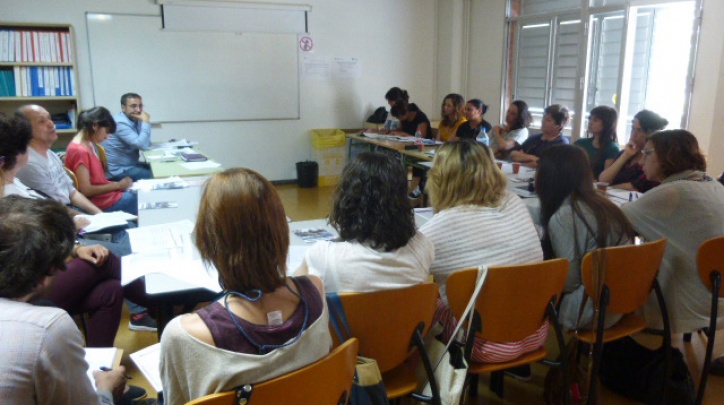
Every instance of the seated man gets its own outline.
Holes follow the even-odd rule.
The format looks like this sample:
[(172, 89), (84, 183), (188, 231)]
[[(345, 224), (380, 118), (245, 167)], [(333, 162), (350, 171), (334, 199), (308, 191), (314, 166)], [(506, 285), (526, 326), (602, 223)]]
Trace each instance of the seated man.
[(93, 371), (97, 393), (86, 376), (88, 365), (84, 359), (83, 339), (74, 322), (64, 310), (52, 307), (34, 306), (28, 302), (38, 296), (51, 285), (56, 272), (65, 270), (65, 261), (73, 249), (75, 235), (73, 223), (63, 206), (53, 201), (27, 199), (14, 196), (0, 199), (0, 298), (0, 382), (0, 404), (113, 404), (113, 397), (120, 399), (125, 386), (124, 367), (109, 371)]
[(545, 108), (541, 126), (542, 133), (530, 136), (523, 144), (513, 149), (510, 154), (510, 161), (517, 162), (536, 166), (539, 158), (543, 151), (550, 146), (560, 144), (569, 144), (568, 138), (563, 135), (562, 131), (569, 119), (569, 110), (564, 106), (558, 104), (554, 104)]
[(113, 117), (117, 127), (115, 133), (111, 134), (102, 144), (106, 151), (108, 170), (107, 176), (109, 180), (118, 181), (126, 177), (130, 177), (135, 181), (142, 179), (148, 179), (152, 177), (150, 168), (145, 164), (139, 162), (139, 151), (148, 149), (151, 144), (151, 134), (150, 115), (143, 108), (142, 99), (140, 95), (133, 93), (126, 93), (121, 98), (121, 107), (122, 111)]
[[(89, 214), (97, 214), (103, 212), (75, 188), (60, 159), (51, 149), (52, 145), (58, 138), (57, 131), (48, 111), (37, 105), (24, 105), (18, 110), (18, 114), (23, 116), (30, 122), (32, 130), (32, 137), (28, 150), (28, 165), (18, 172), (17, 177), (26, 185), (67, 206), (71, 205)], [(145, 308), (127, 300), (131, 315), (130, 330), (156, 331), (156, 323)], [(110, 242), (92, 240), (91, 243), (103, 245), (118, 256), (124, 256), (131, 253), (130, 241), (128, 235), (124, 229), (115, 228)], [(73, 209), (69, 209), (71, 216), (75, 216), (80, 213)], [(86, 238), (80, 238), (82, 244)]]

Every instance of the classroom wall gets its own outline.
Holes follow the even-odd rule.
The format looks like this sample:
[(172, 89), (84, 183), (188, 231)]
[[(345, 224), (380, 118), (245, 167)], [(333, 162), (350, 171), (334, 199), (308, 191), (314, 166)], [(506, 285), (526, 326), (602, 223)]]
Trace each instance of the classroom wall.
[[(425, 111), (433, 111), (435, 72), (434, 61), (428, 57), (434, 53), (437, 39), (436, 28), (437, 0), (286, 0), (282, 3), (310, 4), (309, 27), (316, 44), (313, 57), (357, 57), (362, 61), (362, 77), (358, 79), (301, 79), (301, 116), (299, 120), (186, 123), (162, 123), (153, 128), (153, 139), (158, 141), (183, 138), (199, 140), (204, 151), (227, 167), (242, 166), (257, 170), (271, 180), (284, 180), (296, 178), (294, 163), (309, 158), (311, 150), (310, 133), (311, 128), (359, 128), (376, 107), (387, 105), (383, 95), (391, 86), (399, 86), (408, 90), (413, 100)], [(39, 23), (69, 23), (75, 27), (82, 109), (93, 106), (85, 17), (85, 12), (98, 12), (144, 14), (158, 14), (159, 9), (154, 0), (126, 0), (122, 2), (111, 0), (0, 0), (3, 21)], [(145, 94), (130, 83), (127, 90), (141, 93), (153, 121), (153, 103), (162, 101), (162, 95)], [(143, 41), (143, 38), (119, 38), (119, 41)], [(115, 112), (121, 108), (118, 104), (106, 107)], [(129, 68), (144, 61), (127, 61)], [(167, 73), (172, 75), (174, 70), (171, 66)], [(272, 3), (268, 0), (254, 1)]]

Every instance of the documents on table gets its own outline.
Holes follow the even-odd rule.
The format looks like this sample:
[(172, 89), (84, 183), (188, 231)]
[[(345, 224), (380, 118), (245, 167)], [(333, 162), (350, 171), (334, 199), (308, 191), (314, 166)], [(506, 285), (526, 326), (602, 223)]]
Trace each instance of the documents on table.
[(123, 352), (123, 350), (115, 347), (111, 347), (109, 348), (85, 348), (85, 359), (88, 365), (87, 375), (93, 387), (96, 387), (94, 378), (93, 377), (93, 372), (101, 369), (101, 367), (113, 369), (119, 366)]
[(158, 393), (163, 390), (160, 375), (160, 343), (156, 343), (130, 355), (131, 360), (135, 363), (138, 368), (147, 380)]
[(423, 208), (415, 208), (414, 211), (415, 219), (415, 223), (418, 227), (421, 226), (430, 220), (433, 216), (433, 209), (430, 207), (425, 207)]
[(178, 176), (171, 176), (171, 177), (160, 179), (144, 179), (136, 181), (131, 188), (133, 190), (142, 190), (146, 191), (162, 189), (177, 189), (184, 188), (189, 186), (187, 182), (182, 179)]
[(89, 233), (100, 231), (100, 230), (118, 226), (126, 226), (128, 221), (137, 219), (137, 216), (121, 211), (113, 211), (115, 212), (100, 213), (93, 215), (82, 214), (77, 216), (87, 220), (91, 223), (82, 229), (84, 232)]
[(610, 201), (619, 206), (626, 203), (638, 198), (638, 193), (634, 193), (628, 190), (608, 188), (606, 191), (606, 195)]
[(199, 144), (195, 141), (188, 141), (185, 139), (180, 140), (173, 140), (163, 143), (151, 146), (151, 150), (152, 149), (177, 148), (189, 147)]
[(319, 241), (333, 240), (337, 237), (336, 235), (323, 228), (309, 228), (305, 229), (301, 229), (293, 230), (294, 234), (305, 242), (307, 243), (311, 243)]
[(191, 239), (191, 234), (193, 230), (193, 223), (187, 220), (172, 223), (128, 229), (133, 254), (122, 257), (122, 267), (121, 284), (125, 286), (139, 277), (154, 273), (160, 273), (195, 286), (217, 292), (221, 291), (218, 281), (218, 271), (212, 266), (208, 266), (202, 262), (199, 253)]
[(201, 162), (188, 162), (180, 163), (179, 165), (184, 168), (188, 170), (201, 170), (215, 168), (222, 166), (220, 165), (222, 164), (209, 160)]

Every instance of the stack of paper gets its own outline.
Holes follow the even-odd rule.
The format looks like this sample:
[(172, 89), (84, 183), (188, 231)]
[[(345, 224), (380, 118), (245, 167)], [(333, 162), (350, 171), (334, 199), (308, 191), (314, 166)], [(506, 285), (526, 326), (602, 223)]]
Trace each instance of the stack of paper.
[(114, 212), (109, 212), (92, 215), (78, 215), (78, 217), (84, 218), (91, 223), (82, 229), (87, 233), (97, 232), (103, 229), (119, 226), (126, 226), (128, 221), (137, 219), (137, 217), (122, 211), (116, 211)]
[(131, 360), (136, 364), (138, 368), (147, 380), (157, 392), (162, 391), (162, 385), (160, 375), (160, 343), (152, 345), (130, 355)]
[(118, 367), (120, 363), (123, 351), (124, 350), (113, 347), (109, 348), (85, 348), (85, 359), (88, 365), (87, 375), (93, 387), (95, 388), (95, 381), (93, 377), (93, 372), (99, 370), (103, 367), (104, 368), (112, 369)]
[(189, 219), (172, 223), (129, 229), (128, 232), (133, 254), (122, 257), (122, 272), (121, 281), (122, 285), (126, 285), (138, 278), (153, 273), (160, 273), (195, 286), (217, 292), (221, 291), (218, 281), (218, 273), (216, 269), (203, 263), (191, 237), (193, 229), (193, 224)]

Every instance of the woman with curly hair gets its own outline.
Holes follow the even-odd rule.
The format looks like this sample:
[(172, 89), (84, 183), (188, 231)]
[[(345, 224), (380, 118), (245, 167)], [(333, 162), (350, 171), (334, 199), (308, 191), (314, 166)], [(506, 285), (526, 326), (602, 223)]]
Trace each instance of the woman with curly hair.
[(594, 179), (598, 179), (599, 175), (613, 163), (620, 149), (617, 142), (616, 126), (618, 115), (617, 111), (611, 107), (605, 106), (597, 106), (591, 110), (588, 125), (588, 133), (590, 137), (578, 139), (574, 144), (583, 149), (588, 155)]
[(346, 166), (335, 194), (329, 221), (341, 236), (338, 241), (319, 241), (307, 251), (305, 259), (296, 273), (317, 275), (323, 279), (327, 292), (368, 292), (400, 288), (420, 283), (427, 279), (434, 254), (434, 248), (430, 241), (415, 229), (414, 214), (407, 196), (407, 182), (405, 172), (400, 162), (387, 155), (371, 153), (362, 153)]
[(445, 97), (441, 106), (441, 114), (442, 120), (439, 125), (438, 132), (436, 140), (444, 142), (454, 139), (459, 127), (467, 121), (463, 111), (465, 100), (460, 94), (451, 93), (446, 96)]

